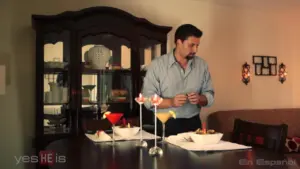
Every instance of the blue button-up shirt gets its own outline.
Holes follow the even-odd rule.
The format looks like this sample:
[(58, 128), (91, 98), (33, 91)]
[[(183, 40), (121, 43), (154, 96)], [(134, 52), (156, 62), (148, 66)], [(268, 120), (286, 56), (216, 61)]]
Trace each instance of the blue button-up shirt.
[[(161, 56), (154, 59), (148, 67), (146, 75), (143, 82), (142, 93), (144, 96), (149, 98), (156, 94), (163, 98), (172, 98), (179, 94), (186, 94), (192, 92), (196, 92), (200, 94), (205, 95), (208, 101), (207, 107), (212, 105), (214, 101), (214, 90), (211, 77), (209, 72), (207, 63), (201, 58), (196, 56), (192, 59), (188, 61), (188, 67), (184, 70), (175, 59), (173, 51), (169, 53)], [(200, 105), (191, 104), (188, 100), (183, 106), (179, 107), (172, 107), (165, 109), (158, 109), (157, 112), (168, 112), (170, 109), (176, 113), (177, 118), (189, 118), (194, 116), (200, 113), (201, 107)], [(145, 107), (153, 111), (153, 107), (149, 102), (145, 102)]]

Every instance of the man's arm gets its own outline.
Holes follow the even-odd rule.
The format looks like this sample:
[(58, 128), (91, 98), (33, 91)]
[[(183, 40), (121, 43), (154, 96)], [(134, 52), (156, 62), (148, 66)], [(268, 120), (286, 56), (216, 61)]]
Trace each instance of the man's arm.
[(207, 106), (208, 105), (208, 101), (206, 96), (205, 95), (201, 95), (200, 93), (199, 98), (199, 103), (198, 104), (202, 107)]
[(172, 107), (172, 99), (166, 98), (165, 97), (160, 105), (158, 105), (159, 110), (160, 109), (168, 108)]
[[(150, 98), (156, 94), (161, 97), (161, 92), (159, 83), (160, 83), (158, 75), (160, 66), (159, 66), (157, 61), (154, 60), (150, 65), (147, 70), (146, 75), (144, 79), (142, 90), (142, 95), (143, 93), (144, 97)], [(163, 98), (163, 99), (162, 103), (157, 107), (161, 109), (164, 108), (168, 108), (172, 106), (172, 99), (170, 98)], [(153, 105), (148, 101), (147, 100), (144, 104), (147, 109), (152, 110), (154, 109)]]
[(205, 67), (205, 68), (203, 85), (202, 88), (200, 95), (199, 102), (198, 104), (203, 107), (207, 107), (211, 106), (214, 102), (214, 90), (212, 81), (210, 73), (208, 69), (207, 63)]

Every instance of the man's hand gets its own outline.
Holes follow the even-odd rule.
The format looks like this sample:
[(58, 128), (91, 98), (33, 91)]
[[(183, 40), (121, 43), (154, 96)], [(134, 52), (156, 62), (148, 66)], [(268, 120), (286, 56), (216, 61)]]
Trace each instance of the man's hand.
[(200, 104), (198, 105), (203, 106), (207, 105), (208, 102), (206, 96), (198, 94), (199, 93), (191, 92), (193, 93), (189, 93), (187, 97), (188, 97), (190, 103), (193, 104)]
[(187, 94), (188, 99), (191, 104), (198, 104), (200, 100), (200, 95), (197, 93), (194, 92)]
[(183, 94), (179, 94), (177, 95), (172, 99), (172, 103), (171, 103), (173, 107), (179, 107), (185, 104), (187, 100), (187, 96)]

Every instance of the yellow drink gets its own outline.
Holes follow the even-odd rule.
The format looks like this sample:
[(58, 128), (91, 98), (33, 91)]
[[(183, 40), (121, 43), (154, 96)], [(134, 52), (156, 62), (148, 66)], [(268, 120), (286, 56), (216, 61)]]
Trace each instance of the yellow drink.
[(165, 139), (165, 124), (172, 116), (175, 120), (176, 116), (175, 112), (171, 111), (167, 112), (162, 112), (156, 113), (156, 117), (161, 121), (162, 125), (163, 132), (162, 135), (162, 141), (166, 140)]
[(156, 115), (159, 120), (164, 124), (170, 119), (171, 115), (169, 112), (159, 112), (161, 113), (157, 113)]

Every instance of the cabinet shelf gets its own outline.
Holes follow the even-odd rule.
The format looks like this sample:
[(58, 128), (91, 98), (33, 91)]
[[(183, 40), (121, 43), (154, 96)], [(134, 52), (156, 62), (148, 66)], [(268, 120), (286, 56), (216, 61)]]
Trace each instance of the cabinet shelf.
[(62, 137), (66, 137), (70, 135), (70, 132), (68, 131), (63, 131), (59, 129), (54, 129), (52, 130), (47, 130), (43, 133), (46, 135), (51, 136), (51, 135), (56, 136), (60, 135)]
[[(130, 104), (130, 101), (126, 100), (127, 101), (109, 101), (105, 103), (107, 104)], [(99, 103), (82, 103), (83, 106), (91, 106), (96, 105)]]
[(58, 105), (69, 104), (67, 103), (44, 103), (44, 106), (50, 105), (48, 106), (53, 105)]
[(88, 106), (97, 105), (97, 103), (95, 102), (91, 103), (82, 103), (83, 106)]
[(107, 104), (130, 104), (130, 102), (128, 101), (108, 101)]
[(61, 73), (69, 71), (67, 69), (59, 68), (44, 68), (44, 74), (50, 74)]
[(104, 70), (99, 69), (83, 68), (83, 74), (101, 74), (99, 75), (108, 74), (131, 74), (131, 70), (129, 69), (118, 69), (114, 70), (108, 69), (109, 70), (103, 69)]

